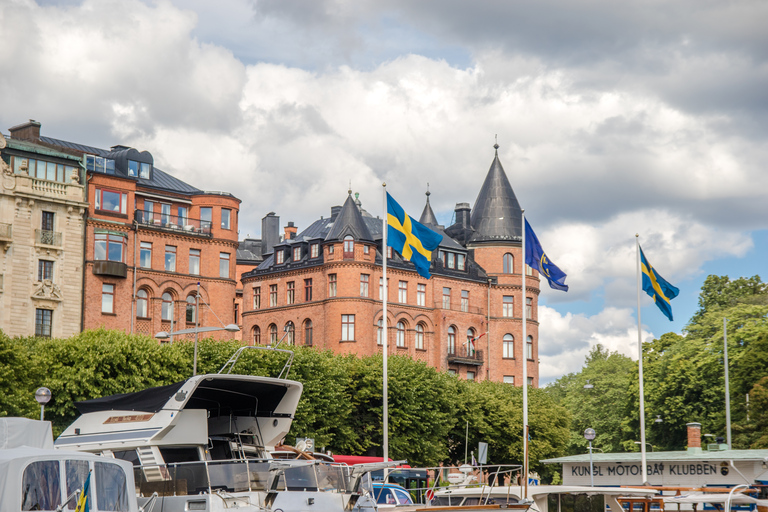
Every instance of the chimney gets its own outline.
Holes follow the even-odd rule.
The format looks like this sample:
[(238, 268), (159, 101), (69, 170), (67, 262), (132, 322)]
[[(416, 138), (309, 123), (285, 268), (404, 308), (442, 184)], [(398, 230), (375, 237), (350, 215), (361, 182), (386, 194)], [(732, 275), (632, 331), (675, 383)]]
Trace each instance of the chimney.
[(331, 209), (331, 220), (334, 221), (340, 212), (342, 208), (342, 206), (333, 206)]
[(289, 240), (294, 239), (297, 233), (297, 229), (292, 221), (289, 221), (287, 226), (284, 227), (284, 240)]
[(688, 453), (701, 453), (701, 424), (696, 422), (686, 423), (687, 431), (687, 443)]
[(455, 215), (456, 219), (455, 223), (467, 229), (470, 225), (470, 207), (469, 203), (457, 203), (455, 207)]
[(279, 225), (280, 223), (279, 216), (276, 216), (274, 212), (269, 212), (262, 220), (262, 252), (261, 250), (262, 257), (273, 253), (273, 247), (280, 242), (279, 231)]
[(22, 140), (36, 142), (40, 140), (40, 133), (41, 123), (31, 119), (26, 123), (21, 124), (8, 129), (9, 130), (11, 137), (18, 140)]

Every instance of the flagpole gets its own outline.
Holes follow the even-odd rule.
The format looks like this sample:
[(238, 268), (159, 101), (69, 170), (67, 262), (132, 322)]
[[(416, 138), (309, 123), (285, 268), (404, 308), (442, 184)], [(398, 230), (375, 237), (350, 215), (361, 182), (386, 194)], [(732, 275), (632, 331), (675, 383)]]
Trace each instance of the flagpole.
[(646, 452), (645, 421), (644, 396), (643, 365), (643, 357), (641, 327), (641, 310), (640, 306), (641, 290), (641, 266), (640, 257), (639, 234), (636, 234), (637, 283), (637, 311), (638, 333), (639, 374), (639, 389), (640, 411), (641, 452), (642, 485), (648, 485), (647, 473)]
[(524, 478), (524, 494), (523, 498), (527, 499), (528, 481), (528, 389), (527, 365), (528, 363), (527, 344), (527, 312), (526, 289), (526, 231), (524, 210), (521, 210), (522, 224), (522, 296), (522, 334), (521, 351), (523, 366), (522, 370), (523, 402), (523, 442), (524, 462), (523, 466)]
[(383, 223), (382, 258), (383, 266), (383, 308), (382, 331), (383, 353), (383, 462), (389, 461), (388, 452), (389, 437), (388, 434), (388, 346), (387, 313), (388, 294), (387, 283), (387, 271), (388, 249), (387, 242), (388, 220), (388, 209), (387, 200), (386, 183), (383, 183), (383, 212), (384, 210)]

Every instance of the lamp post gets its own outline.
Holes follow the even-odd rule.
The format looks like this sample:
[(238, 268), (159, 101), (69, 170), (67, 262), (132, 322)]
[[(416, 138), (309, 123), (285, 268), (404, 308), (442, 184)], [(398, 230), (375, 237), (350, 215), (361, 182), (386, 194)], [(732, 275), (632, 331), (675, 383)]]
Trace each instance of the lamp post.
[(52, 394), (49, 388), (45, 387), (41, 387), (36, 390), (35, 395), (35, 399), (41, 405), (40, 420), (43, 421), (44, 419), (44, 409), (45, 405), (51, 400)]
[[(653, 452), (654, 447), (651, 443), (645, 442), (646, 445), (651, 447), (651, 452)], [(640, 445), (643, 444), (639, 441), (634, 441), (634, 444)]]
[(588, 440), (589, 444), (590, 462), (590, 472), (591, 486), (594, 487), (593, 465), (592, 448), (591, 442), (595, 439), (596, 435), (595, 430), (591, 428), (587, 428), (584, 432), (584, 436), (586, 440)]
[(204, 332), (224, 331), (231, 332), (236, 332), (240, 331), (239, 327), (235, 324), (230, 324), (222, 327), (198, 327), (171, 332), (162, 331), (155, 334), (155, 338), (160, 339), (167, 339), (171, 336), (186, 334), (195, 334), (194, 354), (193, 363), (193, 376), (196, 375), (197, 367), (198, 339), (198, 334)]

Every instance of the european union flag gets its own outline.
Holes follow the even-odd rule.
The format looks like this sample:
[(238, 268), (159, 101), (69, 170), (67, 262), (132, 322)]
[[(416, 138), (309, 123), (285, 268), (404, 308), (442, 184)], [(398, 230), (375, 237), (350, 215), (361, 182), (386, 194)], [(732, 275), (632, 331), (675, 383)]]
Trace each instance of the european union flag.
[(653, 298), (655, 303), (668, 319), (672, 322), (673, 318), (670, 302), (670, 300), (676, 297), (679, 293), (679, 289), (669, 283), (655, 271), (644, 255), (640, 247), (642, 279), (642, 286), (644, 291)]
[(411, 261), (415, 266), (418, 273), (426, 279), (430, 278), (429, 268), (431, 263), (431, 254), (438, 246), (442, 239), (441, 235), (421, 224), (406, 214), (400, 205), (387, 192), (387, 222), (388, 226), (387, 237), (387, 245), (399, 252), (403, 257)]
[(569, 288), (564, 282), (567, 275), (549, 260), (542, 248), (537, 237), (530, 226), (527, 219), (525, 219), (525, 263), (537, 271), (547, 279), (551, 288), (567, 292)]

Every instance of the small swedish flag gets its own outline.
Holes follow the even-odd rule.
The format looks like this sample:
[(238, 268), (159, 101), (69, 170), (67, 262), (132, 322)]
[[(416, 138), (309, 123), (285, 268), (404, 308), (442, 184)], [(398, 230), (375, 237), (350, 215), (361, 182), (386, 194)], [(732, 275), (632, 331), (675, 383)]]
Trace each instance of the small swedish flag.
[(654, 299), (654, 301), (665, 316), (671, 321), (673, 320), (672, 310), (669, 302), (679, 294), (679, 289), (667, 282), (664, 278), (660, 276), (648, 261), (644, 255), (642, 248), (640, 248), (642, 279), (642, 287), (645, 292)]
[(415, 266), (418, 273), (426, 279), (430, 279), (431, 252), (436, 249), (442, 239), (441, 235), (421, 224), (408, 215), (387, 191), (387, 222), (388, 226), (387, 237), (387, 245), (399, 252), (404, 258), (410, 260)]

